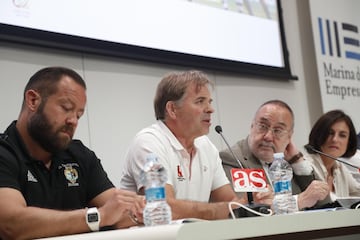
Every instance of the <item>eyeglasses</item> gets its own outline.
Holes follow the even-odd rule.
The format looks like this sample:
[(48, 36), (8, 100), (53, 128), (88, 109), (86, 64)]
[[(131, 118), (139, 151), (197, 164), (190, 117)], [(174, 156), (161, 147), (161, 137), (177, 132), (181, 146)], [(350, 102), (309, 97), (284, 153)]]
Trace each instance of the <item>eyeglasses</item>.
[(271, 129), (268, 125), (261, 123), (255, 123), (255, 125), (257, 133), (262, 134), (264, 135), (268, 133), (269, 129), (272, 132), (273, 136), (277, 138), (281, 138), (287, 134), (289, 132), (286, 130), (278, 127), (272, 128)]

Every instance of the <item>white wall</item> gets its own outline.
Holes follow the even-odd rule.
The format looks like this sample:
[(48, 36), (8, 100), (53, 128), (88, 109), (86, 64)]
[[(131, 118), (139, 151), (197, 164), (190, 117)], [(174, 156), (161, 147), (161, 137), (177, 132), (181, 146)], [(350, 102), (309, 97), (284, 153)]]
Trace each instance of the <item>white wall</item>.
[[(175, 66), (159, 65), (116, 58), (86, 55), (74, 52), (69, 52), (25, 46), (7, 43), (0, 43), (0, 64), (1, 82), (0, 107), (2, 114), (0, 124), (0, 131), (4, 130), (12, 120), (16, 119), (20, 110), (23, 89), (30, 76), (42, 67), (54, 65), (60, 65), (72, 68), (79, 72), (86, 80), (88, 87), (88, 98), (87, 113), (81, 120), (76, 136), (97, 153), (115, 186), (119, 184), (119, 175), (126, 149), (134, 134), (142, 128), (155, 121), (152, 103), (156, 85), (163, 75), (169, 71), (186, 69)], [(315, 66), (314, 49), (312, 41), (309, 10), (307, 1), (286, 0), (282, 2), (286, 34), (292, 72), (299, 77), (299, 81), (280, 81), (264, 79), (249, 78), (234, 74), (226, 74), (208, 71), (205, 72), (217, 83), (213, 97), (214, 101), (215, 113), (212, 120), (213, 124), (209, 136), (220, 150), (226, 146), (212, 128), (218, 124), (222, 125), (226, 137), (231, 145), (247, 135), (253, 115), (258, 106), (265, 101), (276, 98), (284, 100), (293, 108), (296, 118), (294, 141), (300, 147), (305, 144), (312, 124), (322, 112)]]

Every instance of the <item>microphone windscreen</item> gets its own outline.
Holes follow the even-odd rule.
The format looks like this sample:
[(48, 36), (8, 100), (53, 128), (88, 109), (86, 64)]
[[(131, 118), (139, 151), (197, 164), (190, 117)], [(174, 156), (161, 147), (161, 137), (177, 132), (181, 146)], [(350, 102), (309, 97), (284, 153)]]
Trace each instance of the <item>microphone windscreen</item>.
[(215, 128), (215, 131), (220, 134), (222, 131), (222, 127), (219, 125), (218, 124)]
[(303, 147), (307, 150), (308, 153), (316, 153), (316, 150), (315, 152), (314, 147), (309, 144), (307, 144)]

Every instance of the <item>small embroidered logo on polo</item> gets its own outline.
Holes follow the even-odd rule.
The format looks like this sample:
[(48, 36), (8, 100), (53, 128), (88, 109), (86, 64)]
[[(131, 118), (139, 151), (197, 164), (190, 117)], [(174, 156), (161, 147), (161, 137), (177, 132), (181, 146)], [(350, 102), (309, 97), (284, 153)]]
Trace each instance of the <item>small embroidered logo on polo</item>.
[(38, 181), (28, 169), (27, 175), (28, 181), (29, 182), (38, 182)]
[(74, 168), (73, 168), (72, 164), (68, 164), (63, 166), (65, 167), (64, 171), (64, 175), (68, 181), (68, 186), (70, 187), (75, 186), (79, 186), (79, 183), (77, 182), (79, 175), (78, 176), (78, 171)]
[(178, 175), (177, 179), (179, 182), (180, 180), (180, 182), (185, 180), (185, 179), (182, 172), (181, 167), (180, 165), (177, 165), (177, 177)]

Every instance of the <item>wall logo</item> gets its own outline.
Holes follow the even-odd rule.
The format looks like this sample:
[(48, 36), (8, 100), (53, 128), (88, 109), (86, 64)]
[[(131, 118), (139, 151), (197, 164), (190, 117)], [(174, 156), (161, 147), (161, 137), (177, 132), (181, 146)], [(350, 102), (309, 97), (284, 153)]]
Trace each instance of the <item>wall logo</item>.
[[(343, 22), (339, 23), (336, 21), (331, 21), (327, 19), (318, 18), (318, 23), (320, 38), (321, 49), (322, 55), (332, 56), (340, 58), (344, 57), (348, 59), (352, 59), (360, 61), (360, 45), (359, 41), (360, 37), (358, 28), (359, 27), (353, 24)], [(341, 47), (341, 43), (343, 43), (343, 47)]]
[(26, 8), (28, 5), (29, 0), (14, 0), (12, 1), (14, 5), (15, 6), (19, 8)]

